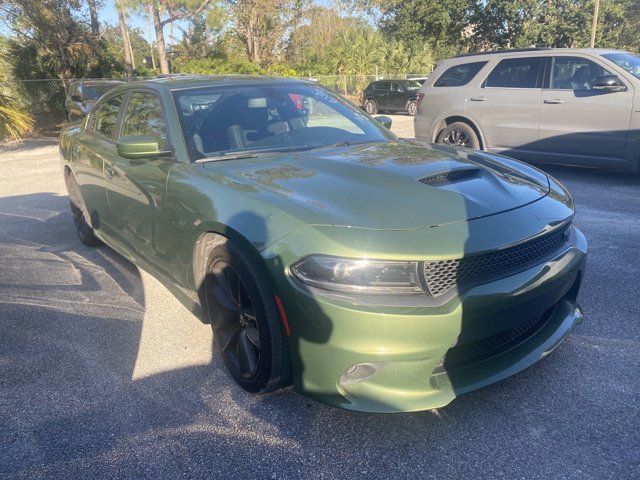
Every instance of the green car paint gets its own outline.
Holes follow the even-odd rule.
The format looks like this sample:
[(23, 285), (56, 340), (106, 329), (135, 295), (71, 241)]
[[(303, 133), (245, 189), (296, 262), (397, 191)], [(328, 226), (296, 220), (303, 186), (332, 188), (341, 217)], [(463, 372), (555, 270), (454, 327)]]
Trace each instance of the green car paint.
[[(138, 160), (118, 156), (115, 138), (106, 138), (90, 131), (91, 114), (83, 124), (63, 131), (60, 144), (63, 169), (75, 176), (97, 236), (117, 251), (160, 279), (190, 310), (205, 319), (198, 295), (203, 279), (202, 237), (209, 232), (226, 236), (252, 249), (257, 262), (267, 268), (275, 293), (281, 298), (292, 334), (288, 337), (295, 390), (332, 405), (362, 411), (389, 412), (420, 410), (445, 406), (460, 394), (491, 384), (526, 368), (553, 350), (582, 318), (576, 299), (585, 268), (587, 245), (583, 234), (573, 226), (568, 227), (566, 242), (543, 260), (437, 300), (419, 296), (337, 295), (301, 284), (290, 271), (293, 265), (311, 255), (418, 262), (455, 259), (494, 252), (538, 238), (571, 221), (574, 213), (572, 199), (563, 186), (537, 169), (511, 159), (481, 152), (399, 140), (380, 125), (387, 141), (360, 145), (339, 145), (316, 150), (270, 153), (260, 157), (198, 163), (191, 159), (172, 93), (209, 85), (286, 85), (304, 82), (283, 79), (228, 77), (145, 82), (115, 89), (106, 98), (133, 90), (154, 92), (161, 100), (172, 155)], [(546, 311), (544, 325), (494, 356), (453, 369), (443, 368), (442, 360), (461, 339), (491, 337)], [(419, 181), (430, 176), (467, 169), (474, 179), (432, 185)], [(149, 149), (148, 139), (142, 139), (138, 151)]]

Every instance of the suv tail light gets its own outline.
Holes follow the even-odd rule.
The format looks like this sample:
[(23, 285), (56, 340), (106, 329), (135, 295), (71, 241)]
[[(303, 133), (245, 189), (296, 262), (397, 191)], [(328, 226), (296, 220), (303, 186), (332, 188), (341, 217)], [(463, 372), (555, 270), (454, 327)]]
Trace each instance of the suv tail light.
[(425, 94), (423, 93), (418, 93), (417, 96), (417, 100), (416, 102), (417, 106), (420, 106), (425, 96)]

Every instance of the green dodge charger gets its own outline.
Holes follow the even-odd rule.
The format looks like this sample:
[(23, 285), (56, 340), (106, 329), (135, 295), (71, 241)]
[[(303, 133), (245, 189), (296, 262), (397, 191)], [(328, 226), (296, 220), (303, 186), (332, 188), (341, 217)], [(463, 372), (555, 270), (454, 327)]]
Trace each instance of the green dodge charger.
[(587, 245), (584, 235), (572, 224), (574, 209), (571, 197), (560, 183), (537, 169), (509, 158), (471, 150), (399, 139), (388, 130), (389, 118), (374, 119), (318, 84), (292, 79), (237, 77), (185, 77), (128, 84), (110, 91), (94, 106), (84, 121), (63, 131), (60, 141), (61, 160), (77, 234), (86, 245), (106, 244), (161, 280), (190, 310), (212, 326), (220, 353), (231, 376), (249, 392), (269, 392), (292, 384), (296, 390), (328, 404), (355, 410), (379, 412), (414, 411), (444, 406), (461, 394), (494, 383), (526, 368), (551, 352), (583, 318), (576, 301), (585, 268)]

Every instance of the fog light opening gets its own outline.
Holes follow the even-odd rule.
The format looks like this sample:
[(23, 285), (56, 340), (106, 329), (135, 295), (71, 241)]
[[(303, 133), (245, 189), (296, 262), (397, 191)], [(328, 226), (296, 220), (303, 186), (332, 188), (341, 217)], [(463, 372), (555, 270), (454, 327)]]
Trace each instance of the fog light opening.
[(378, 371), (386, 365), (385, 363), (364, 363), (360, 364), (356, 364), (348, 367), (340, 377), (339, 381), (341, 385), (356, 384), (369, 379), (375, 375)]

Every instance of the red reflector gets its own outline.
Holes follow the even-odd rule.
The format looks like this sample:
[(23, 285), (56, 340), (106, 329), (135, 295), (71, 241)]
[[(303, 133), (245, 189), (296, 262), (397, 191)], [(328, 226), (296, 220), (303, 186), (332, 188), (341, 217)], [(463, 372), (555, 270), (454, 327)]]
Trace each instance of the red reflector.
[(287, 317), (282, 303), (280, 298), (276, 295), (274, 295), (274, 299), (279, 312), (284, 330), (286, 335), (289, 336), (291, 335), (291, 332)]
[(425, 94), (423, 93), (418, 93), (417, 96), (417, 100), (416, 102), (417, 106), (420, 106), (425, 96)]

